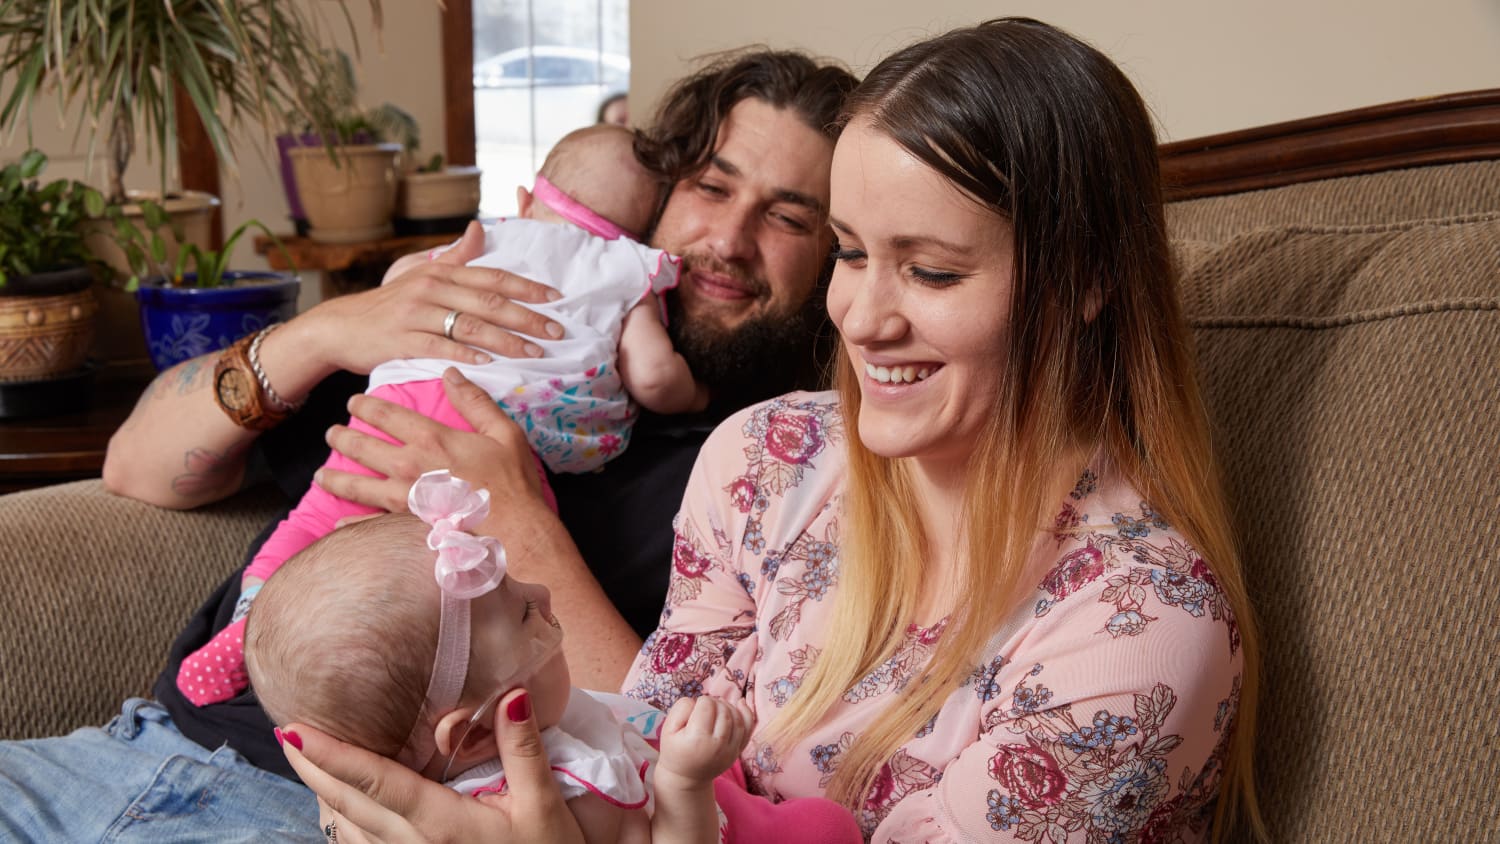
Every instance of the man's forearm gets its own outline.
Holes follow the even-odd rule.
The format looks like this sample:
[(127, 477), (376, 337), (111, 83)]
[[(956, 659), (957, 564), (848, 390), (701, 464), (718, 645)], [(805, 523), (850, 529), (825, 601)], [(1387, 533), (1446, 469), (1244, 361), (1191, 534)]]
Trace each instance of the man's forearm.
[(234, 425), (217, 406), (212, 393), (212, 378), (218, 352), (186, 361), (164, 372), (148, 386), (128, 418), (112, 436), (107, 449), (102, 473), (105, 487), (115, 493), (164, 507), (184, 509), (217, 500), (237, 490), (244, 476), (246, 449), (256, 433)]
[[(259, 432), (237, 426), (218, 406), (213, 389), (213, 375), (220, 353), (214, 352), (182, 363), (164, 372), (149, 385), (130, 415), (109, 441), (102, 474), (106, 488), (113, 492), (167, 508), (187, 509), (224, 498), (239, 489), (244, 477), (248, 448)], [(298, 319), (265, 336), (260, 352), (261, 364), (279, 393), (292, 401), (298, 401), (332, 369), (298, 353), (305, 347)]]

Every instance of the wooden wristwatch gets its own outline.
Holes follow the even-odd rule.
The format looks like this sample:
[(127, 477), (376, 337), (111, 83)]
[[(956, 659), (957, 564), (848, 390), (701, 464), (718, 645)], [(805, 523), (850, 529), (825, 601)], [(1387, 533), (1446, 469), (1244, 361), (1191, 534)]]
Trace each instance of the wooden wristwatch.
[(246, 336), (224, 350), (219, 357), (215, 370), (213, 383), (216, 401), (223, 412), (237, 425), (244, 428), (261, 431), (271, 428), (286, 418), (289, 412), (278, 408), (268, 400), (250, 359), (249, 349), (259, 333)]

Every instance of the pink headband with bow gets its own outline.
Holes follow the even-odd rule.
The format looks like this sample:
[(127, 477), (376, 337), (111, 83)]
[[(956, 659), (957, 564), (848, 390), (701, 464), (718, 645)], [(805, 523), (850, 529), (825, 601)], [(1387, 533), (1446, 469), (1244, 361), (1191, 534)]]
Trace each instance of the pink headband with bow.
[(442, 593), (437, 651), (423, 707), (397, 760), (418, 771), (424, 769), (436, 749), (430, 725), (433, 719), (457, 706), (466, 680), (469, 658), (470, 634), (470, 601), (495, 589), (505, 577), (507, 566), (505, 551), (497, 539), (470, 534), (489, 514), (489, 491), (477, 489), (443, 469), (421, 475), (409, 490), (408, 505), (411, 512), (433, 527), (427, 537), (427, 546), (437, 552), (433, 574)]
[(543, 176), (539, 174), (535, 178), (532, 196), (554, 212), (588, 232), (607, 240), (613, 240), (622, 237), (636, 239), (635, 235), (602, 216), (582, 203), (563, 192)]

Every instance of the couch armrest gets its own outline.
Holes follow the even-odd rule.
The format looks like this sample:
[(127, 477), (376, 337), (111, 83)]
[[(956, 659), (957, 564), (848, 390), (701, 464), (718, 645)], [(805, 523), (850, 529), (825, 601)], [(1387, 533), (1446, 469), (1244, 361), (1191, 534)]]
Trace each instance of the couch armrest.
[(64, 734), (82, 725), (103, 723), (127, 696), (145, 694), (162, 666), (171, 641), (197, 606), (240, 562), (248, 543), (286, 502), (269, 486), (248, 490), (224, 502), (189, 512), (165, 510), (108, 493), (96, 479), (0, 496), (0, 569), (6, 581), (0, 600), (0, 739)]

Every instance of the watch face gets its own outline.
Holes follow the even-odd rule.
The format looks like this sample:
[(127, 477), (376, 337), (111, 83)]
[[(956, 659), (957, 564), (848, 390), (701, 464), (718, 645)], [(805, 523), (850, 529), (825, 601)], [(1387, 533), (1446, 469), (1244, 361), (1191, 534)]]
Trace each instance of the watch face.
[(244, 373), (237, 369), (229, 369), (219, 374), (216, 386), (219, 399), (226, 407), (238, 410), (246, 408), (250, 403), (252, 399), (250, 388)]

